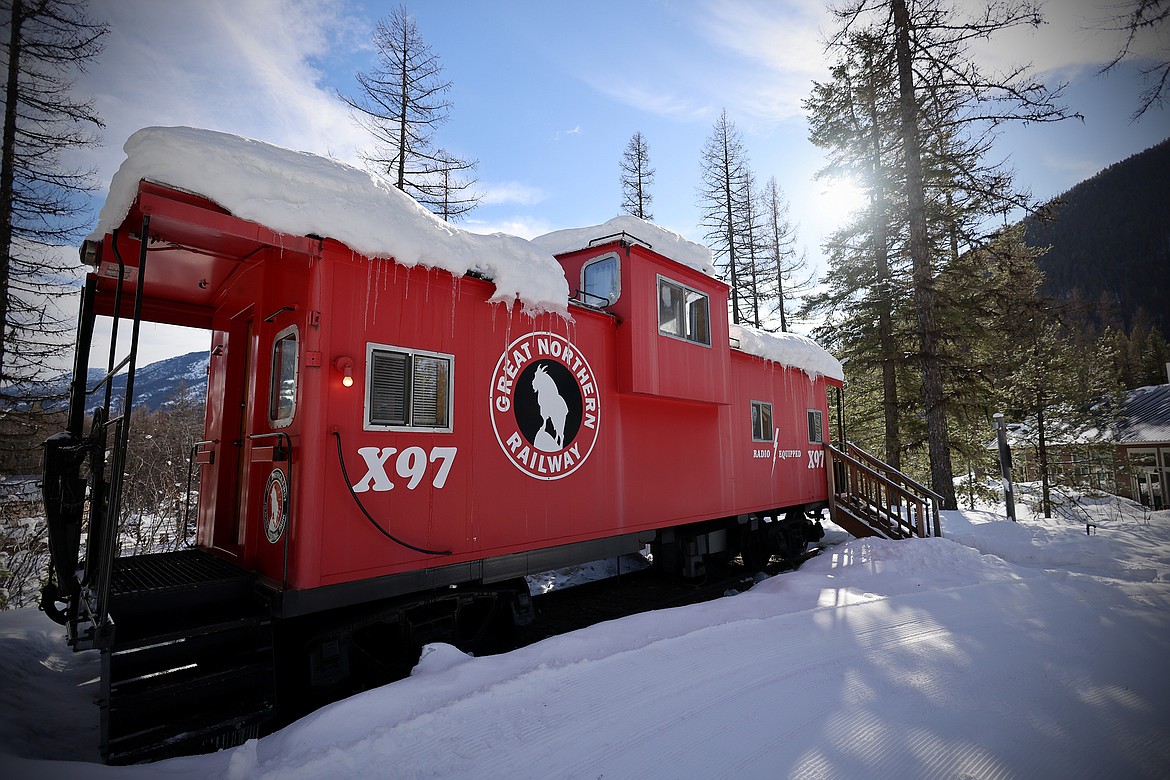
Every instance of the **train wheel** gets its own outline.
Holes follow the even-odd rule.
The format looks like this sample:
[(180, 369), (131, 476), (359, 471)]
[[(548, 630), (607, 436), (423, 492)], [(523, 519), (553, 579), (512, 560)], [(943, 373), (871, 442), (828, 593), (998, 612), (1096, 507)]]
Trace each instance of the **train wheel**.
[(750, 525), (745, 525), (741, 531), (740, 547), (741, 557), (745, 568), (753, 572), (763, 571), (771, 559), (765, 535), (759, 530), (752, 530)]
[(477, 599), (472, 603), (459, 608), (456, 617), (457, 628), (453, 640), (454, 644), (462, 650), (476, 656), (488, 655), (506, 651), (513, 647), (515, 640), (515, 626), (513, 618), (512, 595), (503, 591), (490, 596)]

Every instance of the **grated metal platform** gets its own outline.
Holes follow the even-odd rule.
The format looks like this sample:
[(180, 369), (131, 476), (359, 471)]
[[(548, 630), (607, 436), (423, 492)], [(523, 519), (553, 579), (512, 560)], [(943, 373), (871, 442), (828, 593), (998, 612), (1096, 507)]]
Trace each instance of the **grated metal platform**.
[(253, 596), (257, 579), (256, 575), (237, 566), (231, 562), (197, 549), (174, 552), (122, 557), (114, 560), (110, 594), (110, 615), (123, 623), (162, 614), (175, 617), (183, 613), (213, 611), (229, 614), (254, 608)]
[(235, 581), (242, 577), (250, 579), (253, 575), (225, 560), (196, 549), (173, 552), (115, 558), (111, 590), (113, 597), (134, 595), (139, 593), (186, 589)]

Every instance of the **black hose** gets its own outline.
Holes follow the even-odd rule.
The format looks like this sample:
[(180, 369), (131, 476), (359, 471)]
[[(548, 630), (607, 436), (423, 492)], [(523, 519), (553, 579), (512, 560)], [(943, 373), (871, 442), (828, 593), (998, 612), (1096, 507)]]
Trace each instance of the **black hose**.
[(451, 550), (439, 551), (422, 548), (411, 544), (399, 539), (380, 526), (365, 508), (354, 490), (349, 478), (344, 459), (341, 438), (339, 431), (333, 431), (336, 441), (338, 458), (343, 478), (350, 494), (358, 508), (375, 529), (384, 536), (394, 542), (408, 549), (427, 555), (448, 556), (453, 554)]

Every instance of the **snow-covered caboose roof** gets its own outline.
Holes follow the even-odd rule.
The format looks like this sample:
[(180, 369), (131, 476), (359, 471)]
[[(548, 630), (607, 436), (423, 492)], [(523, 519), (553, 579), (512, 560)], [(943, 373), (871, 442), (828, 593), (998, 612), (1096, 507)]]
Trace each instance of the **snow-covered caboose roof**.
[(230, 134), (186, 127), (147, 127), (133, 134), (123, 147), (128, 156), (114, 176), (93, 237), (97, 240), (119, 226), (131, 209), (140, 181), (144, 179), (194, 193), (213, 201), (237, 217), (258, 223), (274, 231), (298, 236), (313, 235), (333, 238), (366, 257), (392, 258), (401, 265), (439, 268), (460, 276), (472, 270), (487, 276), (496, 286), (493, 300), (509, 303), (518, 300), (527, 311), (567, 313), (568, 286), (561, 268), (553, 257), (522, 238), (500, 233), (485, 236), (459, 229), (433, 215), (407, 195), (369, 173), (342, 162)]
[[(310, 235), (332, 238), (367, 257), (392, 258), (401, 265), (440, 268), (458, 276), (474, 271), (491, 279), (496, 289), (492, 299), (510, 304), (517, 300), (526, 311), (568, 314), (568, 285), (562, 268), (553, 256), (586, 247), (591, 241), (624, 233), (649, 244), (655, 252), (710, 276), (716, 276), (709, 249), (655, 224), (630, 216), (618, 216), (600, 225), (554, 231), (531, 241), (507, 234), (476, 235), (441, 220), (404, 193), (370, 173), (335, 160), (221, 132), (187, 127), (147, 127), (132, 134), (123, 147), (127, 157), (115, 174), (91, 240), (98, 240), (120, 226), (132, 207), (142, 179), (206, 197), (235, 216), (296, 237)], [(733, 325), (730, 333), (741, 351), (803, 370), (809, 375), (843, 379), (842, 365), (813, 341), (793, 334), (772, 334)]]
[(843, 365), (813, 340), (795, 333), (771, 333), (744, 325), (730, 324), (729, 329), (732, 343), (741, 351), (784, 365), (800, 369), (812, 378), (823, 376), (840, 381), (844, 381)]
[(713, 265), (709, 248), (691, 241), (672, 231), (634, 216), (622, 215), (595, 226), (559, 230), (535, 238), (532, 242), (540, 249), (554, 255), (559, 255), (584, 248), (599, 239), (619, 236), (624, 233), (645, 243), (655, 252), (709, 276), (716, 277), (717, 273)]

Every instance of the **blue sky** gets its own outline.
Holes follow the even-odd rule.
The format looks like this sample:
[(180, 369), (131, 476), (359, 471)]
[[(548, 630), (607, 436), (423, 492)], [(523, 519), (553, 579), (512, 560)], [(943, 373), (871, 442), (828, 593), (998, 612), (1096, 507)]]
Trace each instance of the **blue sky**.
[[(408, 0), (405, 4), (453, 84), (451, 120), (438, 131), (436, 141), (456, 154), (479, 159), (477, 178), (485, 201), (461, 226), (484, 233), (500, 230), (528, 237), (557, 229), (600, 223), (620, 211), (619, 158), (633, 132), (644, 133), (656, 173), (653, 208), (656, 222), (694, 240), (702, 240), (697, 201), (700, 150), (722, 108), (740, 130), (759, 181), (774, 176), (789, 199), (799, 238), (814, 265), (821, 262), (820, 243), (842, 220), (855, 195), (849, 187), (812, 179), (824, 160), (810, 143), (800, 105), (813, 81), (828, 76), (822, 40), (833, 25), (821, 0), (594, 0), (574, 3), (525, 0)], [(375, 64), (369, 37), (375, 21), (399, 3), (338, 0), (100, 0), (91, 7), (112, 24), (105, 51), (77, 87), (93, 98), (106, 124), (103, 147), (86, 155), (104, 187), (123, 157), (120, 146), (133, 131), (147, 125), (188, 125), (230, 132), (358, 163), (357, 151), (368, 142), (334, 92), (356, 93), (354, 74)], [(980, 61), (993, 65), (1030, 62), (1048, 78), (1070, 82), (1066, 103), (1085, 120), (1006, 129), (995, 151), (1016, 169), (1018, 181), (1039, 196), (1054, 196), (1101, 169), (1170, 136), (1170, 111), (1151, 112), (1139, 124), (1128, 121), (1140, 88), (1132, 68), (1099, 78), (1095, 72), (1117, 45), (1113, 35), (1086, 32), (1086, 18), (1101, 18), (1110, 0), (1048, 0), (1048, 24), (1034, 32), (1021, 32), (979, 50)]]

